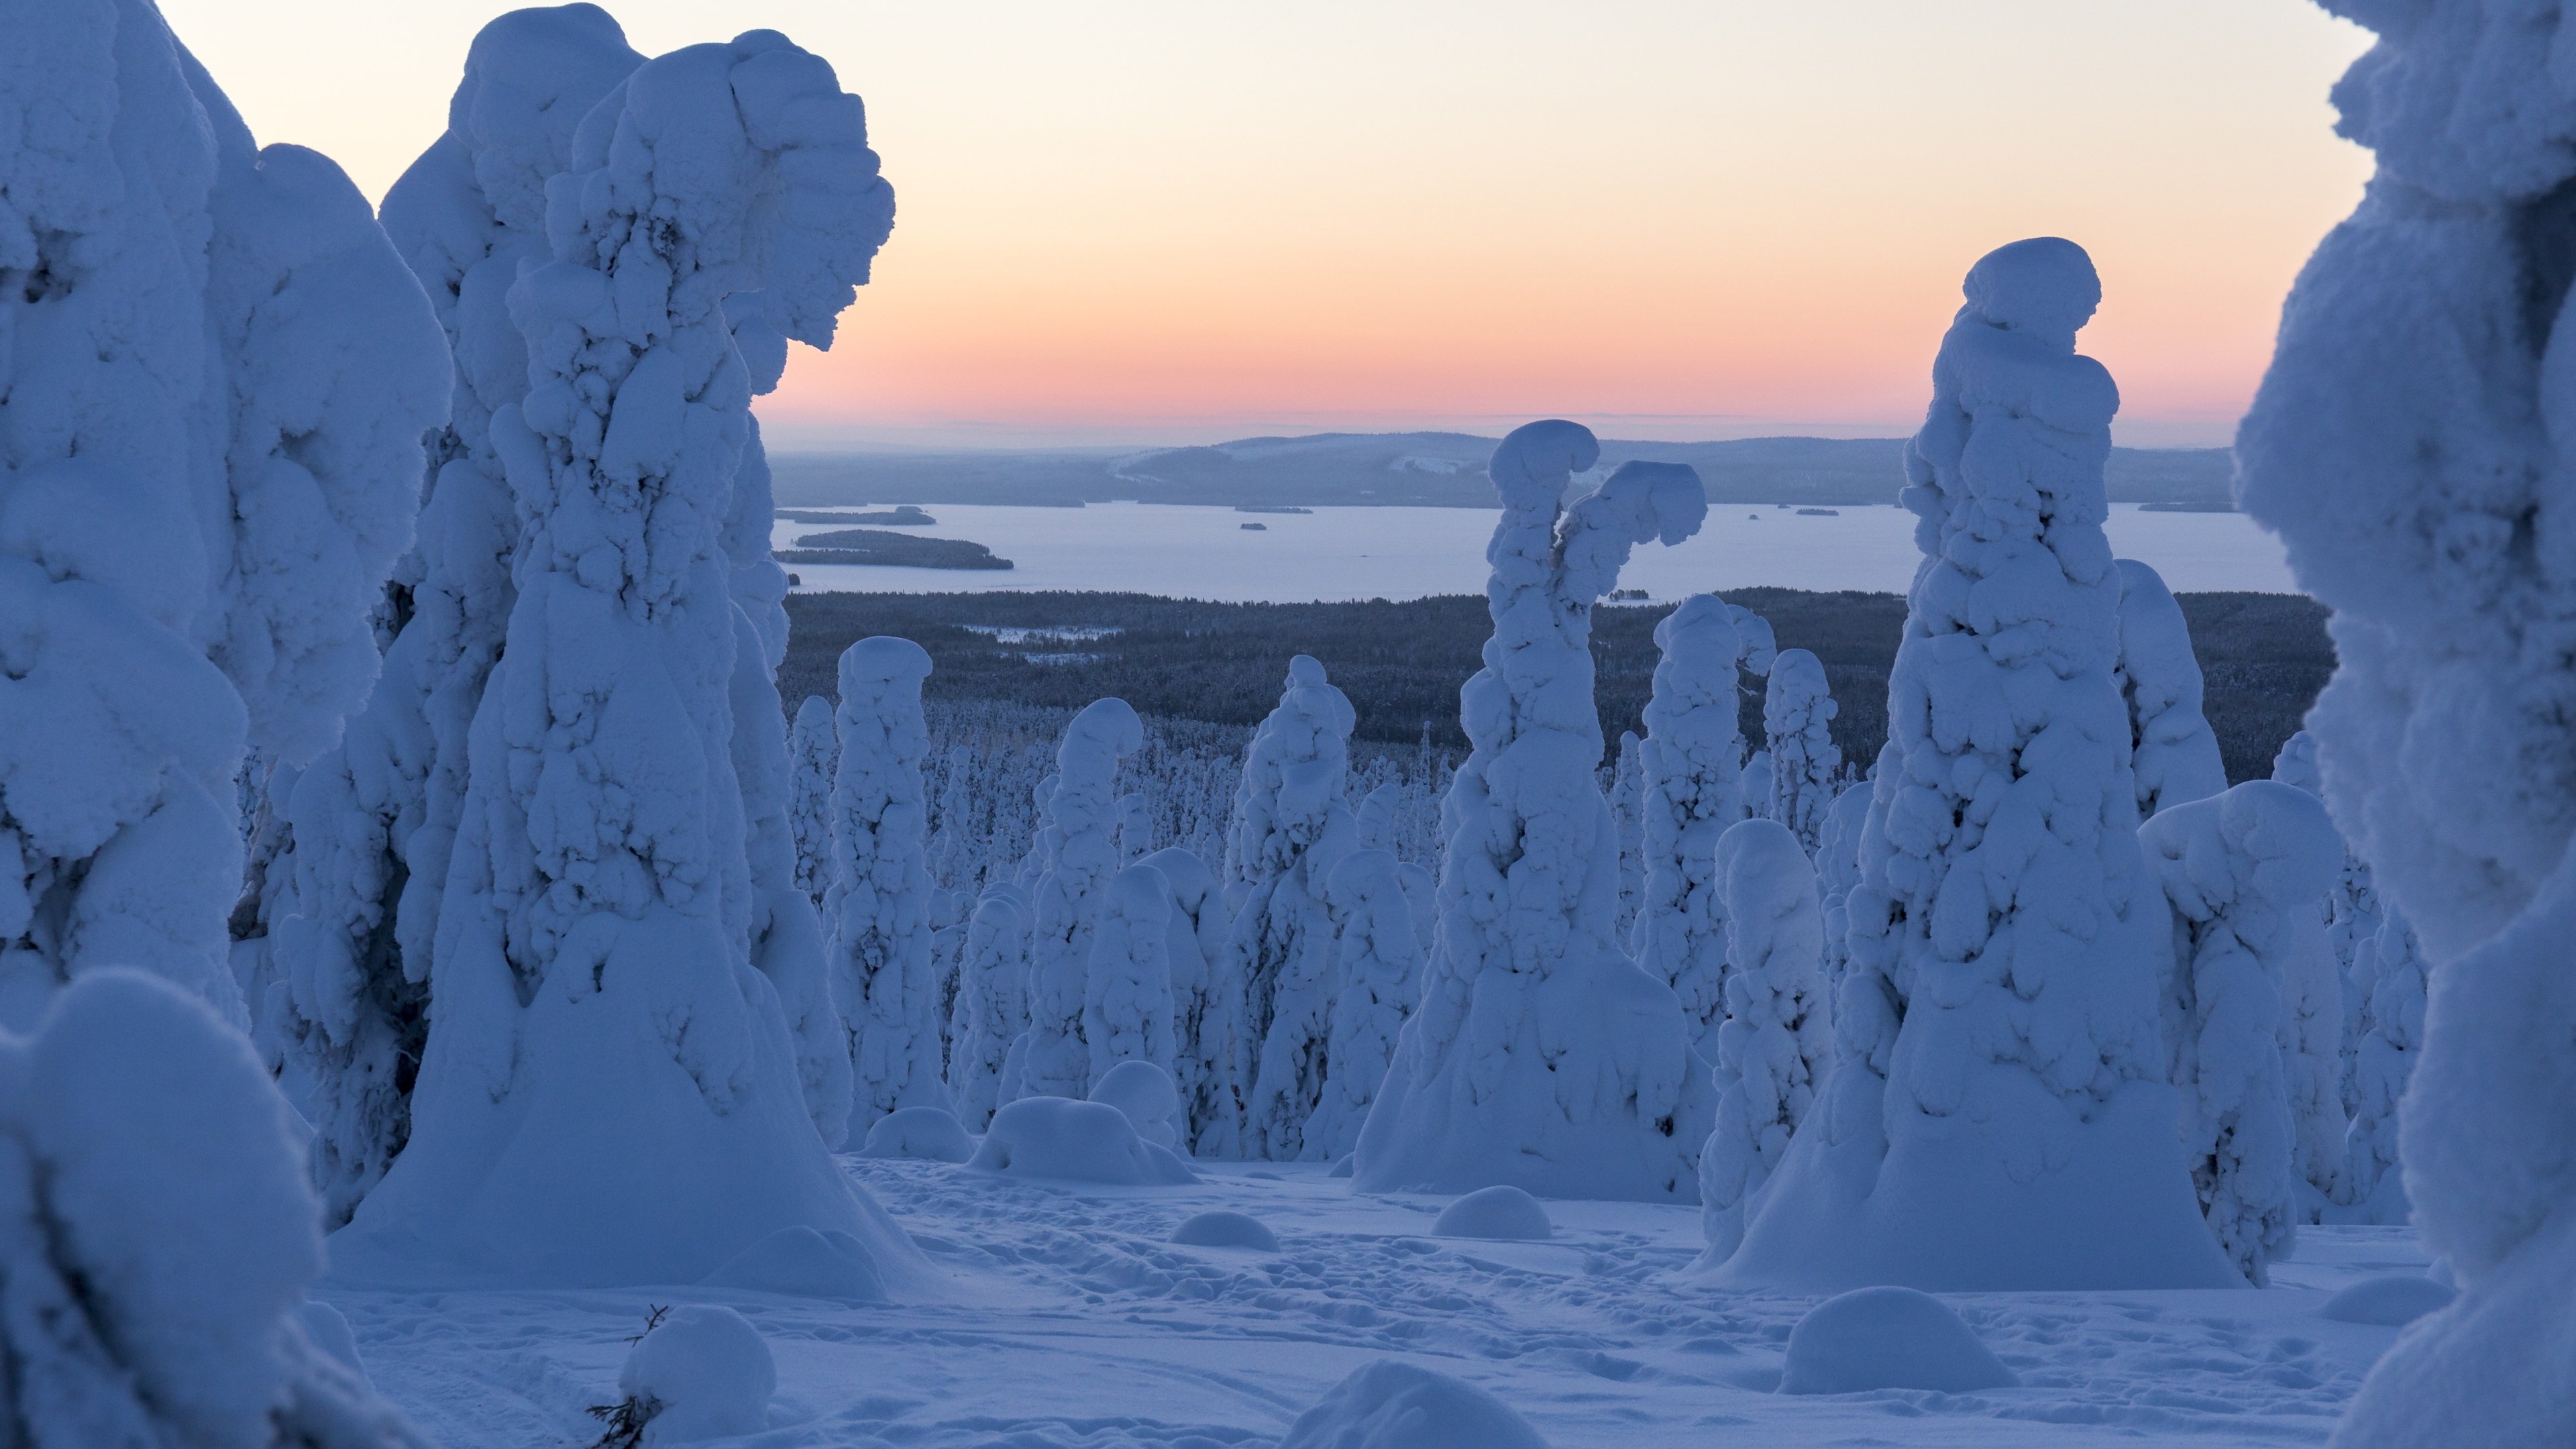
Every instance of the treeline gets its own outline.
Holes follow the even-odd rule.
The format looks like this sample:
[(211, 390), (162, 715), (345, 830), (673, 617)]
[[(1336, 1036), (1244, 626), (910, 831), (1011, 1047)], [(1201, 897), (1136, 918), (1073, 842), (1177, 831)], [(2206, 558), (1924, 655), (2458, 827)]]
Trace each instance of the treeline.
[[(1457, 690), (1475, 670), (1492, 627), (1481, 596), (1445, 596), (1401, 602), (1233, 604), (1100, 592), (997, 592), (964, 594), (797, 594), (787, 600), (794, 626), (780, 684), (790, 709), (810, 693), (833, 698), (835, 660), (850, 641), (872, 634), (898, 634), (924, 645), (935, 664), (924, 694), (933, 701), (997, 701), (1069, 709), (1114, 694), (1148, 715), (1250, 727), (1275, 706), (1290, 657), (1301, 652), (1319, 659), (1356, 708), (1355, 741), (1463, 749)], [(2229, 592), (2180, 595), (2207, 684), (2206, 710), (2233, 782), (2262, 777), (2335, 666), (2321, 607), (2303, 596)], [(1823, 662), (1840, 711), (1832, 732), (1847, 759), (1871, 762), (1885, 736), (1885, 692), (1906, 609), (1898, 594), (1747, 588), (1726, 597), (1769, 618), (1780, 646), (1808, 648)], [(1652, 631), (1670, 605), (1627, 605), (1597, 609), (1592, 631), (1604, 739), (1638, 729), (1657, 657)], [(1764, 739), (1758, 691), (1742, 704), (1742, 730), (1757, 745)]]

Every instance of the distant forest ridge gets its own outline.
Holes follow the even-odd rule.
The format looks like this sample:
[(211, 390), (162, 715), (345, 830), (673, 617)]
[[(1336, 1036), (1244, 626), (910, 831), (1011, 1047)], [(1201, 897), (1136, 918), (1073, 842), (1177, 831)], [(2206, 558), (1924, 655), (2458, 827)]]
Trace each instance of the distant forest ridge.
[[(951, 503), (1069, 506), (1122, 500), (1220, 506), (1388, 505), (1492, 507), (1495, 499), (1484, 469), (1498, 440), (1469, 434), (1427, 432), (1252, 438), (1214, 445), (1115, 453), (1105, 451), (781, 453), (770, 458), (779, 506), (794, 507)], [(1687, 443), (1603, 440), (1603, 465), (1639, 460), (1687, 463), (1700, 472), (1712, 503), (1853, 506), (1894, 502), (1903, 478), (1903, 440), (1782, 437)], [(2105, 473), (2112, 502), (2229, 507), (2233, 466), (2230, 449), (2114, 449)]]

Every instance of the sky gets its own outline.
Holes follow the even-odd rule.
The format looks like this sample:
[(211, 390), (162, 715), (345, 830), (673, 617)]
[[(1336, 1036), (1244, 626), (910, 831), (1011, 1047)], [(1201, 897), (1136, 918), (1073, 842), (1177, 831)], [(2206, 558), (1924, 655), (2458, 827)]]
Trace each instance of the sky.
[[(2285, 291), (2316, 239), (2357, 202), (2371, 159), (2332, 135), (2327, 88), (2370, 38), (2301, 0), (1301, 0), (1292, 5), (1211, 0), (626, 0), (608, 5), (646, 54), (768, 26), (822, 55), (867, 103), (872, 139), (898, 196), (897, 227), (828, 356), (802, 349), (761, 413), (774, 448), (1144, 446), (1267, 433), (1440, 427), (1495, 434), (1533, 416), (1574, 416), (1607, 436), (1690, 439), (1780, 434), (1903, 435), (1921, 420), (1931, 358), (1976, 257), (2022, 235), (2063, 234), (2092, 251), (2107, 297), (2083, 341), (2124, 390), (2118, 440), (2136, 446), (2223, 445), (2260, 379)], [(437, 135), (471, 35), (498, 7), (426, 0), (163, 0), (163, 10), (260, 135), (330, 153), (374, 197)]]

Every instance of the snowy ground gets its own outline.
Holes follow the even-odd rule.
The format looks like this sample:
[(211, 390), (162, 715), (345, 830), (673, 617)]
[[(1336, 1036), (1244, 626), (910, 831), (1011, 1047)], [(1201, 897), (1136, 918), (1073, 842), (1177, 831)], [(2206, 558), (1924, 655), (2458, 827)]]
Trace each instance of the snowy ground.
[[(1212, 1164), (1196, 1188), (1120, 1189), (1025, 1183), (936, 1162), (844, 1160), (955, 1279), (949, 1302), (859, 1307), (730, 1291), (392, 1293), (331, 1286), (321, 1295), (349, 1316), (376, 1384), (452, 1449), (590, 1444), (600, 1430), (584, 1408), (611, 1401), (619, 1364), (652, 1305), (712, 1301), (739, 1307), (770, 1339), (782, 1376), (769, 1433), (728, 1443), (763, 1446), (1264, 1446), (1345, 1373), (1375, 1357), (1404, 1356), (1484, 1387), (1528, 1417), (1557, 1449), (1698, 1444), (2072, 1446), (2148, 1442), (2259, 1446), (2322, 1442), (2362, 1372), (2396, 1332), (2324, 1320), (2317, 1311), (2333, 1290), (2376, 1274), (2422, 1272), (2424, 1257), (2408, 1229), (2310, 1228), (2270, 1291), (1972, 1295), (1950, 1299), (2025, 1386), (1956, 1397), (1908, 1390), (1807, 1398), (1772, 1394), (1788, 1330), (1813, 1299), (1719, 1293), (1678, 1275), (1701, 1242), (1696, 1209), (1552, 1202), (1558, 1239), (1546, 1244), (1481, 1243), (1428, 1237), (1441, 1198), (1359, 1197), (1312, 1166)], [(1181, 1218), (1214, 1207), (1256, 1214), (1278, 1232), (1280, 1253), (1175, 1247), (1164, 1240)]]
[[(1078, 508), (935, 505), (925, 536), (972, 539), (1016, 563), (1008, 572), (795, 565), (804, 591), (1132, 590), (1222, 602), (1334, 601), (1481, 593), (1488, 577), (1484, 551), (1496, 521), (1493, 510), (1397, 507), (1326, 507), (1307, 514), (1244, 514), (1218, 507), (1115, 503)], [(1911, 514), (1893, 506), (1849, 507), (1827, 517), (1767, 506), (1719, 505), (1698, 535), (1675, 547), (1638, 550), (1618, 582), (1666, 602), (1700, 591), (1754, 586), (1904, 592), (1920, 562)], [(2278, 542), (2242, 514), (2147, 512), (2134, 505), (2114, 505), (2106, 531), (2116, 553), (2150, 563), (2176, 591), (2297, 592)], [(830, 525), (780, 522), (772, 530), (775, 548)]]

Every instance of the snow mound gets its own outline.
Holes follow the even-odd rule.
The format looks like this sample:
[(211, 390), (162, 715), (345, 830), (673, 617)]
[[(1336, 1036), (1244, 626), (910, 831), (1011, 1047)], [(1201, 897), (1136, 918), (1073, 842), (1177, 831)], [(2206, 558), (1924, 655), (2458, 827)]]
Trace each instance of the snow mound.
[(1518, 1415), (1485, 1391), (1409, 1363), (1384, 1359), (1357, 1369), (1293, 1424), (1278, 1449), (1546, 1449), (1545, 1441)]
[(1171, 1074), (1158, 1064), (1142, 1060), (1126, 1060), (1109, 1069), (1091, 1091), (1089, 1101), (1116, 1107), (1127, 1119), (1141, 1139), (1149, 1144), (1169, 1150), (1178, 1140), (1174, 1124), (1181, 1107), (1181, 1099)]
[(1931, 1295), (1905, 1287), (1879, 1286), (1842, 1293), (1811, 1310), (1790, 1332), (1780, 1392), (1790, 1394), (1839, 1394), (1884, 1389), (1914, 1389), (1953, 1393), (2016, 1386), (2019, 1379), (1992, 1354), (1951, 1307)]
[(1219, 1210), (1200, 1213), (1184, 1220), (1172, 1232), (1170, 1242), (1186, 1246), (1236, 1248), (1275, 1253), (1281, 1247), (1274, 1233), (1259, 1220), (1246, 1214)]
[(2335, 1293), (2319, 1311), (2321, 1317), (2340, 1322), (2400, 1328), (2449, 1304), (2457, 1295), (2454, 1289), (2428, 1277), (2392, 1276), (2366, 1280)]
[(686, 1305), (673, 1310), (641, 1337), (627, 1359), (618, 1380), (626, 1401), (618, 1411), (641, 1418), (639, 1449), (695, 1442), (756, 1432), (767, 1428), (767, 1405), (778, 1384), (774, 1360), (762, 1336), (740, 1313), (717, 1305)]
[(870, 1129), (858, 1155), (868, 1158), (909, 1158), (962, 1164), (974, 1155), (975, 1144), (954, 1114), (936, 1107), (920, 1106), (899, 1109), (878, 1120)]
[(704, 1286), (735, 1288), (790, 1296), (881, 1303), (887, 1297), (875, 1259), (859, 1239), (843, 1231), (798, 1225), (777, 1230), (748, 1247), (701, 1280)]
[(1526, 1191), (1509, 1185), (1499, 1185), (1463, 1195), (1443, 1210), (1434, 1223), (1435, 1236), (1513, 1241), (1550, 1239), (1554, 1228), (1542, 1204)]
[(1142, 1140), (1126, 1114), (1108, 1103), (1039, 1096), (1015, 1100), (998, 1111), (969, 1167), (1002, 1174), (1130, 1186), (1185, 1185), (1199, 1179), (1175, 1153)]

